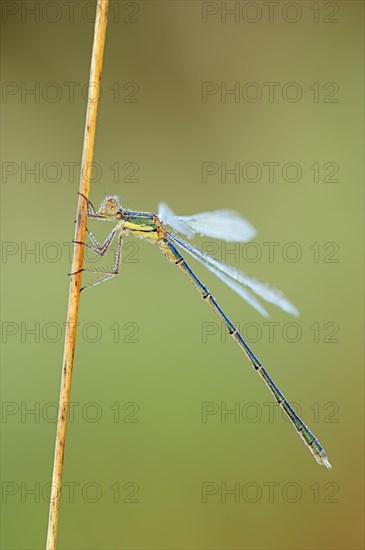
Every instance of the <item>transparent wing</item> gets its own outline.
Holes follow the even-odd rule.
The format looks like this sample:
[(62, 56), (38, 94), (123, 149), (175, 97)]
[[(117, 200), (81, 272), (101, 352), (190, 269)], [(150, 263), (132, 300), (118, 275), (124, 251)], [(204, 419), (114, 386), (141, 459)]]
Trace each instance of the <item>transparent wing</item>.
[(180, 216), (179, 218), (195, 232), (202, 236), (206, 236), (223, 240), (229, 242), (246, 242), (252, 239), (256, 234), (255, 228), (246, 220), (242, 216), (235, 212), (230, 210), (216, 210), (218, 211), (205, 212), (189, 216)]
[(239, 284), (234, 281), (215, 268), (211, 265), (205, 263), (205, 267), (213, 273), (230, 288), (261, 314), (265, 317), (269, 317), (269, 314), (259, 301), (251, 294), (251, 292), (244, 288)]
[(239, 214), (230, 210), (220, 210), (200, 213), (189, 216), (178, 216), (164, 203), (159, 204), (159, 216), (163, 222), (182, 234), (188, 238), (192, 238), (195, 234), (220, 239), (229, 242), (246, 242), (252, 239), (256, 234), (255, 228)]
[(182, 220), (176, 215), (168, 205), (164, 203), (160, 203), (158, 206), (158, 215), (160, 219), (165, 225), (169, 225), (171, 228), (185, 236), (190, 239), (194, 236), (194, 231)]
[(300, 314), (293, 304), (285, 297), (283, 293), (265, 283), (261, 282), (254, 278), (247, 275), (243, 272), (216, 259), (206, 254), (196, 247), (172, 234), (169, 234), (169, 238), (175, 243), (182, 248), (220, 278), (224, 282), (238, 294), (254, 307), (259, 310), (257, 306), (252, 304), (252, 298), (262, 309), (262, 307), (251, 294), (249, 299), (246, 298), (244, 291), (239, 285), (242, 285), (251, 290), (257, 295), (266, 301), (275, 305), (285, 311), (295, 316)]

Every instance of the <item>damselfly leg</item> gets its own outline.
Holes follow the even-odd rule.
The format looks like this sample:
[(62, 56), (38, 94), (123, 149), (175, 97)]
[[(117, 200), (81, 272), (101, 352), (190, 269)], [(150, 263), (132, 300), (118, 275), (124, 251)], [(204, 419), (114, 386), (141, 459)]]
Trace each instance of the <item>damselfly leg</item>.
[[(93, 287), (112, 278), (120, 273), (122, 254), (121, 250), (122, 248), (123, 237), (120, 232), (117, 239), (117, 247), (116, 249), (114, 266), (112, 269), (96, 268), (87, 267), (81, 270), (93, 273), (104, 274), (101, 278), (91, 282), (82, 287), (80, 291)], [(96, 252), (98, 255), (103, 256), (108, 250), (113, 239), (111, 239), (105, 249), (102, 253)]]
[[(76, 272), (69, 274), (72, 275), (81, 272), (86, 272), (104, 274), (101, 278), (91, 282), (82, 287), (80, 291), (93, 287), (112, 278), (120, 273), (122, 254), (122, 248), (123, 236), (121, 231), (119, 231), (115, 256), (114, 266), (110, 269), (88, 267), (84, 267)], [(101, 257), (107, 253), (118, 231), (117, 227), (114, 228), (102, 243), (99, 243), (92, 233), (86, 227), (86, 231), (91, 241), (92, 245), (88, 243), (73, 240), (74, 243), (85, 246), (97, 255)], [(90, 201), (83, 194), (79, 193), (87, 202), (87, 217), (90, 218), (103, 219), (103, 217), (99, 215)]]

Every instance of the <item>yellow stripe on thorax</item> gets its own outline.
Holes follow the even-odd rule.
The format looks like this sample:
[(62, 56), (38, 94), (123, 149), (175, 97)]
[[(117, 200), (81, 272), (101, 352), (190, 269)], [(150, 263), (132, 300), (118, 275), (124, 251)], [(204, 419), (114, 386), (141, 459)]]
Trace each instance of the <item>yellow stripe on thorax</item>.
[(126, 220), (124, 223), (124, 229), (130, 230), (133, 235), (137, 236), (151, 240), (156, 241), (160, 239), (160, 237), (155, 224), (151, 224), (135, 223)]

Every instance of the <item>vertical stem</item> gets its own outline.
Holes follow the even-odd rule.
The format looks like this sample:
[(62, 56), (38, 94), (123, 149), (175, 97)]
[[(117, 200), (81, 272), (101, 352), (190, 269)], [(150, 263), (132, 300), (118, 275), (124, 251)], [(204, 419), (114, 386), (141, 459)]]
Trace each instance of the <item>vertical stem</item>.
[[(73, 253), (71, 276), (66, 327), (60, 395), (52, 481), (47, 540), (46, 550), (54, 550), (56, 546), (57, 531), (59, 511), (64, 453), (71, 386), (79, 303), (84, 247), (75, 243)], [(109, 0), (98, 0), (97, 4), (89, 83), (89, 90), (83, 148), (79, 192), (88, 198), (89, 194), (95, 135), (97, 111), (99, 98), (103, 56), (106, 32), (108, 5)], [(79, 194), (78, 198), (75, 235), (75, 241), (84, 242), (86, 233), (86, 201)]]

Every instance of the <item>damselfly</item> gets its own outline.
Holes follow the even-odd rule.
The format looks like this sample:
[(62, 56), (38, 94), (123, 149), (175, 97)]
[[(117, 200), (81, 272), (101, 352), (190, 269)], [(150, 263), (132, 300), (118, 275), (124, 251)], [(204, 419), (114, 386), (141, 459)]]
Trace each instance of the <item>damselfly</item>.
[(321, 444), (296, 413), (236, 328), (222, 310), (212, 295), (190, 268), (178, 249), (188, 253), (212, 272), (229, 287), (263, 315), (267, 315), (267, 311), (251, 292), (291, 314), (298, 315), (298, 311), (285, 297), (281, 292), (257, 280), (211, 256), (181, 238), (178, 233), (190, 239), (198, 234), (231, 242), (247, 242), (256, 234), (252, 225), (235, 212), (228, 210), (222, 210), (201, 213), (189, 216), (178, 216), (165, 204), (159, 204), (159, 214), (126, 210), (122, 206), (118, 196), (106, 196), (97, 211), (90, 201), (84, 197), (87, 202), (87, 216), (92, 219), (114, 222), (114, 227), (103, 243), (99, 243), (91, 232), (87, 230), (91, 243), (78, 243), (86, 246), (100, 256), (105, 256), (115, 237), (117, 241), (114, 267), (110, 270), (104, 270), (87, 267), (81, 270), (102, 274), (101, 278), (82, 288), (90, 288), (119, 274), (121, 265), (121, 250), (124, 235), (133, 235), (146, 239), (159, 247), (167, 259), (178, 267), (190, 281), (224, 324), (227, 331), (245, 354), (297, 431), (319, 464), (331, 469), (331, 465)]

